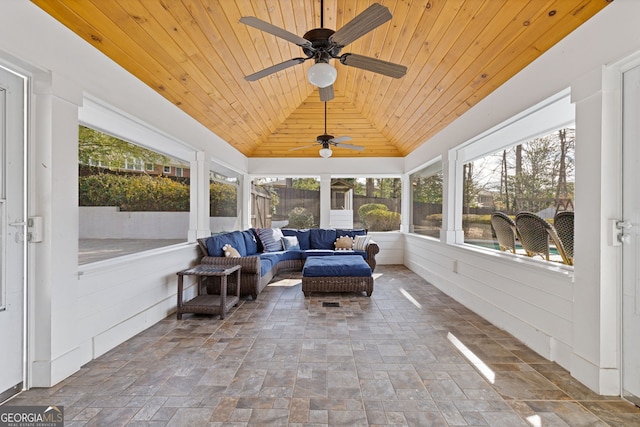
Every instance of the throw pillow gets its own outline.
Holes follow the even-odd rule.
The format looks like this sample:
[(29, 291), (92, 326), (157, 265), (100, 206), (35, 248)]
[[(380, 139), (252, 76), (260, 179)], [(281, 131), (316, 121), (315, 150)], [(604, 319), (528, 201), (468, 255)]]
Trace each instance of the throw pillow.
[(366, 250), (367, 247), (369, 243), (371, 236), (365, 235), (357, 235), (359, 236), (355, 236), (355, 239), (353, 245), (353, 249), (356, 250)]
[(283, 236), (282, 231), (278, 228), (261, 228), (257, 230), (257, 234), (260, 239), (265, 252), (269, 252), (280, 251), (283, 249), (281, 240)]
[(240, 253), (234, 248), (230, 245), (229, 244), (225, 244), (222, 248), (223, 251), (225, 255), (225, 257), (241, 257)]
[(351, 237), (347, 236), (340, 236), (335, 242), (335, 249), (338, 250), (352, 250), (353, 246), (353, 240)]
[(297, 237), (295, 236), (283, 236), (281, 239), (285, 250), (300, 250), (300, 245)]

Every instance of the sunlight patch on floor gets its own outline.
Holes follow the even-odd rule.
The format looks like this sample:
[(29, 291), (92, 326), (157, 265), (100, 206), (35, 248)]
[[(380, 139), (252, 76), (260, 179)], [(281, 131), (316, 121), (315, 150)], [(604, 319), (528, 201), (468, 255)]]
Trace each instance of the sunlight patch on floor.
[(406, 298), (413, 304), (417, 307), (422, 309), (422, 305), (408, 292), (405, 289), (401, 288), (399, 290), (402, 295)]
[(282, 279), (268, 284), (268, 286), (275, 287), (292, 287), (301, 284), (301, 279)]
[(541, 427), (542, 425), (542, 421), (540, 416), (538, 415), (533, 415), (526, 418), (526, 420), (534, 427)]
[(447, 336), (447, 337), (454, 345), (478, 370), (491, 384), (495, 384), (495, 373), (478, 357), (460, 341), (450, 331)]

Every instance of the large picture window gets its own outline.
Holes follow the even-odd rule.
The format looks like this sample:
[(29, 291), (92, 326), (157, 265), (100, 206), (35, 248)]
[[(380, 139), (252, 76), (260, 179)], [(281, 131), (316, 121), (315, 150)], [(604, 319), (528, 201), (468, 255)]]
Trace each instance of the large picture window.
[[(189, 226), (190, 188), (188, 163), (85, 126), (80, 126), (78, 146), (79, 164), (79, 265), (166, 246), (186, 241)], [(165, 165), (171, 165), (169, 174)]]
[[(529, 212), (553, 225), (554, 219), (559, 212), (574, 211), (574, 201), (575, 178), (574, 172), (575, 132), (573, 127), (565, 127), (539, 137), (517, 144), (464, 164), (463, 169), (463, 226), (466, 243), (500, 249), (495, 230), (491, 222), (491, 214), (496, 211), (503, 213), (515, 220), (517, 214), (524, 211)], [(551, 260), (562, 260), (552, 239), (550, 239)], [(516, 253), (526, 253), (525, 248), (517, 241)]]
[(292, 228), (309, 228), (318, 227), (320, 222), (320, 179), (313, 177), (303, 178), (267, 177), (254, 179), (253, 225), (257, 227)]

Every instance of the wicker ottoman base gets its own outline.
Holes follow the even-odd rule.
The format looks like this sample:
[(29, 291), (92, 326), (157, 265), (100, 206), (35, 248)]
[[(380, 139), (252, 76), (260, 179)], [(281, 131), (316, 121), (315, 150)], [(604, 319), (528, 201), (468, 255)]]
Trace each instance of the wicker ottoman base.
[(373, 277), (302, 277), (302, 290), (306, 298), (310, 292), (366, 292), (368, 297), (370, 297), (373, 291)]

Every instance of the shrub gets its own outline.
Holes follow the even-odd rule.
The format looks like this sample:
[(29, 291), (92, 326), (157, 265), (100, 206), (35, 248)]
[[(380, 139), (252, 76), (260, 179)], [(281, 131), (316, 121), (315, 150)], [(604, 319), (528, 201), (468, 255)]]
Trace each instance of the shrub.
[(376, 231), (394, 231), (399, 229), (401, 219), (401, 215), (399, 213), (390, 211), (385, 207), (385, 209), (377, 209), (369, 211), (365, 216), (365, 222), (369, 230)]
[(368, 213), (374, 210), (388, 210), (387, 206), (383, 204), (375, 203), (369, 203), (367, 204), (363, 204), (358, 210), (358, 215), (365, 228), (371, 229), (371, 225), (367, 223), (367, 217)]
[(189, 186), (166, 177), (153, 177), (146, 175), (127, 176), (111, 174), (99, 174), (79, 178), (79, 206), (117, 206), (123, 211), (190, 211), (189, 200), (190, 195)]
[(296, 207), (291, 210), (289, 214), (288, 221), (289, 219), (288, 227), (301, 229), (314, 227), (315, 226), (313, 215), (306, 209), (302, 207)]
[(399, 229), (401, 217), (399, 213), (390, 211), (386, 205), (382, 204), (371, 203), (362, 205), (358, 210), (358, 214), (365, 227), (373, 231), (390, 231)]

